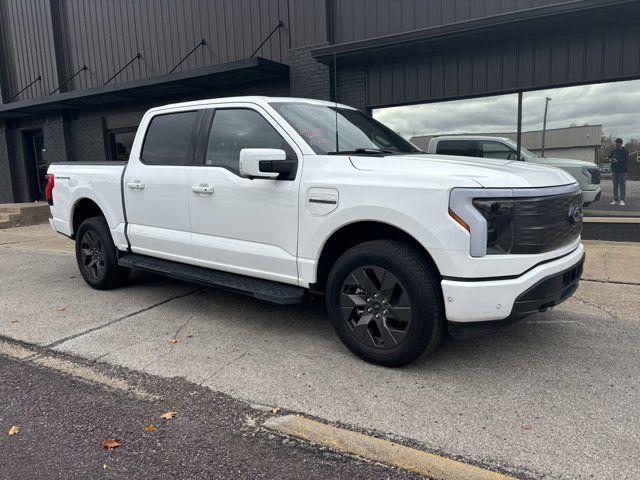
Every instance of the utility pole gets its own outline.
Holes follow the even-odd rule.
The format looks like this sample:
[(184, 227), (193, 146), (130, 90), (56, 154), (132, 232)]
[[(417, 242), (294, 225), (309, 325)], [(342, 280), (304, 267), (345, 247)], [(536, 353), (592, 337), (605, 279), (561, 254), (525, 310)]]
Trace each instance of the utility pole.
[(517, 124), (517, 159), (519, 162), (522, 158), (521, 152), (522, 148), (521, 133), (522, 135), (522, 112), (523, 92), (519, 90), (518, 95), (518, 101)]
[(546, 127), (547, 119), (548, 105), (551, 100), (551, 98), (550, 97), (546, 97), (545, 109), (544, 114), (543, 125), (542, 136), (541, 157), (544, 157), (545, 151), (545, 145)]

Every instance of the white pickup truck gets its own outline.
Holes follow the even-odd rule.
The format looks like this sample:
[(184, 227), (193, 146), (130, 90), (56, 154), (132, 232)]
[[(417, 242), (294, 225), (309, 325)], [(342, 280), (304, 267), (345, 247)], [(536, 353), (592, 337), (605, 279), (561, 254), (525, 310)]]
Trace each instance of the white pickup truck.
[[(518, 160), (517, 144), (510, 139), (501, 137), (469, 135), (448, 135), (431, 138), (427, 148), (427, 153), (434, 154), (439, 154), (502, 160)], [(596, 163), (573, 159), (550, 157), (539, 157), (525, 148), (521, 148), (520, 160), (523, 161), (562, 169), (574, 177), (580, 186), (583, 194), (583, 206), (586, 207), (600, 199), (601, 195), (601, 171)]]
[(353, 108), (321, 101), (289, 98), (237, 97), (177, 104), (150, 109), (141, 120), (128, 163), (67, 162), (50, 165), (46, 193), (51, 206), (51, 227), (76, 241), (77, 264), (88, 285), (101, 290), (122, 285), (131, 269), (141, 269), (205, 285), (216, 286), (283, 304), (300, 302), (306, 291), (325, 293), (328, 312), (337, 334), (351, 351), (365, 360), (388, 366), (406, 365), (426, 351), (433, 351), (447, 332), (458, 338), (480, 333), (506, 322), (554, 307), (576, 290), (583, 266), (581, 191), (574, 179), (562, 170), (517, 162), (426, 155), (385, 126)]

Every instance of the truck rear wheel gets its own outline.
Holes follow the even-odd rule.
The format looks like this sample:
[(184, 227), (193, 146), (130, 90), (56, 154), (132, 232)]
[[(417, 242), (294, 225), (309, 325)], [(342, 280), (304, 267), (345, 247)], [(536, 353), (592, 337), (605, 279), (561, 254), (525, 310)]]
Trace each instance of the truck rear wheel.
[(83, 221), (76, 232), (76, 257), (79, 269), (85, 281), (95, 289), (110, 289), (119, 286), (129, 278), (130, 269), (118, 266), (118, 253), (111, 236), (108, 225), (104, 217), (92, 217)]
[(345, 252), (336, 262), (329, 275), (326, 294), (327, 305), (330, 317), (337, 334), (349, 350), (366, 361), (385, 366), (401, 366), (412, 362), (425, 352), (430, 353), (439, 345), (443, 334), (444, 314), (442, 296), (437, 275), (421, 253), (413, 248), (401, 242), (386, 240), (375, 240), (358, 245)]

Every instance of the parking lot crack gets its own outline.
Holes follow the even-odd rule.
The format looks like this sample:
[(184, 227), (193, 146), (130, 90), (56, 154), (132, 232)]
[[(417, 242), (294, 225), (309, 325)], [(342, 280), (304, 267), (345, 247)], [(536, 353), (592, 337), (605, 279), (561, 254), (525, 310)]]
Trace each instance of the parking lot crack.
[(185, 293), (174, 296), (128, 314), (117, 318), (103, 324), (63, 338), (44, 346), (43, 349), (47, 350), (52, 349), (62, 344), (75, 339), (79, 337), (84, 336), (135, 316), (148, 311), (165, 304), (194, 294), (202, 291), (202, 288), (198, 288)]
[(247, 350), (242, 353), (231, 360), (221, 367), (220, 367), (200, 382), (199, 385), (204, 385), (204, 383), (208, 381), (223, 370), (227, 368), (244, 357), (249, 351)]
[(109, 351), (93, 359), (93, 362), (96, 362), (103, 358), (108, 356), (114, 353), (137, 344), (142, 343), (142, 342), (143, 341), (140, 340), (133, 342), (119, 347)]
[(617, 281), (613, 280), (606, 280), (591, 278), (581, 278), (580, 281), (583, 282), (591, 282), (607, 284), (621, 285), (640, 286), (640, 283), (638, 282)]
[(613, 249), (613, 247), (609, 247), (603, 256), (603, 271), (606, 278), (608, 282), (611, 280), (609, 274), (608, 270), (609, 270), (608, 262), (608, 258), (611, 253), (612, 253)]
[(192, 314), (176, 331), (173, 337), (173, 338), (177, 338), (179, 334), (182, 330), (192, 319), (194, 315)]
[[(174, 350), (175, 345), (171, 344), (166, 352), (160, 355), (155, 359), (143, 367), (141, 371), (146, 371), (147, 368), (165, 358), (171, 354)], [(174, 334), (172, 338), (176, 339), (185, 326), (190, 322), (194, 315), (192, 314), (184, 323), (180, 325)]]
[(585, 305), (589, 307), (591, 307), (608, 316), (615, 320), (620, 320), (620, 318), (604, 307), (600, 305), (597, 305), (576, 295), (574, 295), (574, 299)]

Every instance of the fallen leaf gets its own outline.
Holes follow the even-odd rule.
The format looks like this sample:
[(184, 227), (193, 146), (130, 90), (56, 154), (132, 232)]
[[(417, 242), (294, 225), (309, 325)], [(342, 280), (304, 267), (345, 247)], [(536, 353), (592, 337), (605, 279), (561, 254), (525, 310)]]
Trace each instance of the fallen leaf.
[(19, 433), (20, 429), (19, 427), (14, 425), (14, 426), (11, 427), (8, 432), (8, 435), (11, 436), (15, 435)]
[(63, 312), (67, 309), (68, 305), (67, 305), (57, 308), (58, 313), (59, 312)]
[(181, 341), (177, 338), (173, 338), (173, 339), (168, 340), (168, 343), (172, 344), (176, 344), (180, 342)]
[(271, 409), (271, 411), (273, 414), (277, 414), (281, 412), (281, 408), (279, 407), (275, 407)]
[(164, 413), (163, 413), (160, 418), (165, 420), (169, 419), (173, 419), (177, 414), (176, 412), (169, 411)]
[(530, 430), (532, 429), (532, 425), (527, 423), (522, 425), (522, 429), (526, 430)]
[(102, 444), (104, 448), (108, 450), (112, 450), (120, 446), (120, 442), (117, 439), (113, 438), (108, 438), (104, 440)]
[(144, 429), (146, 432), (150, 432), (156, 430), (156, 427), (152, 425), (148, 425), (147, 427), (146, 425)]

